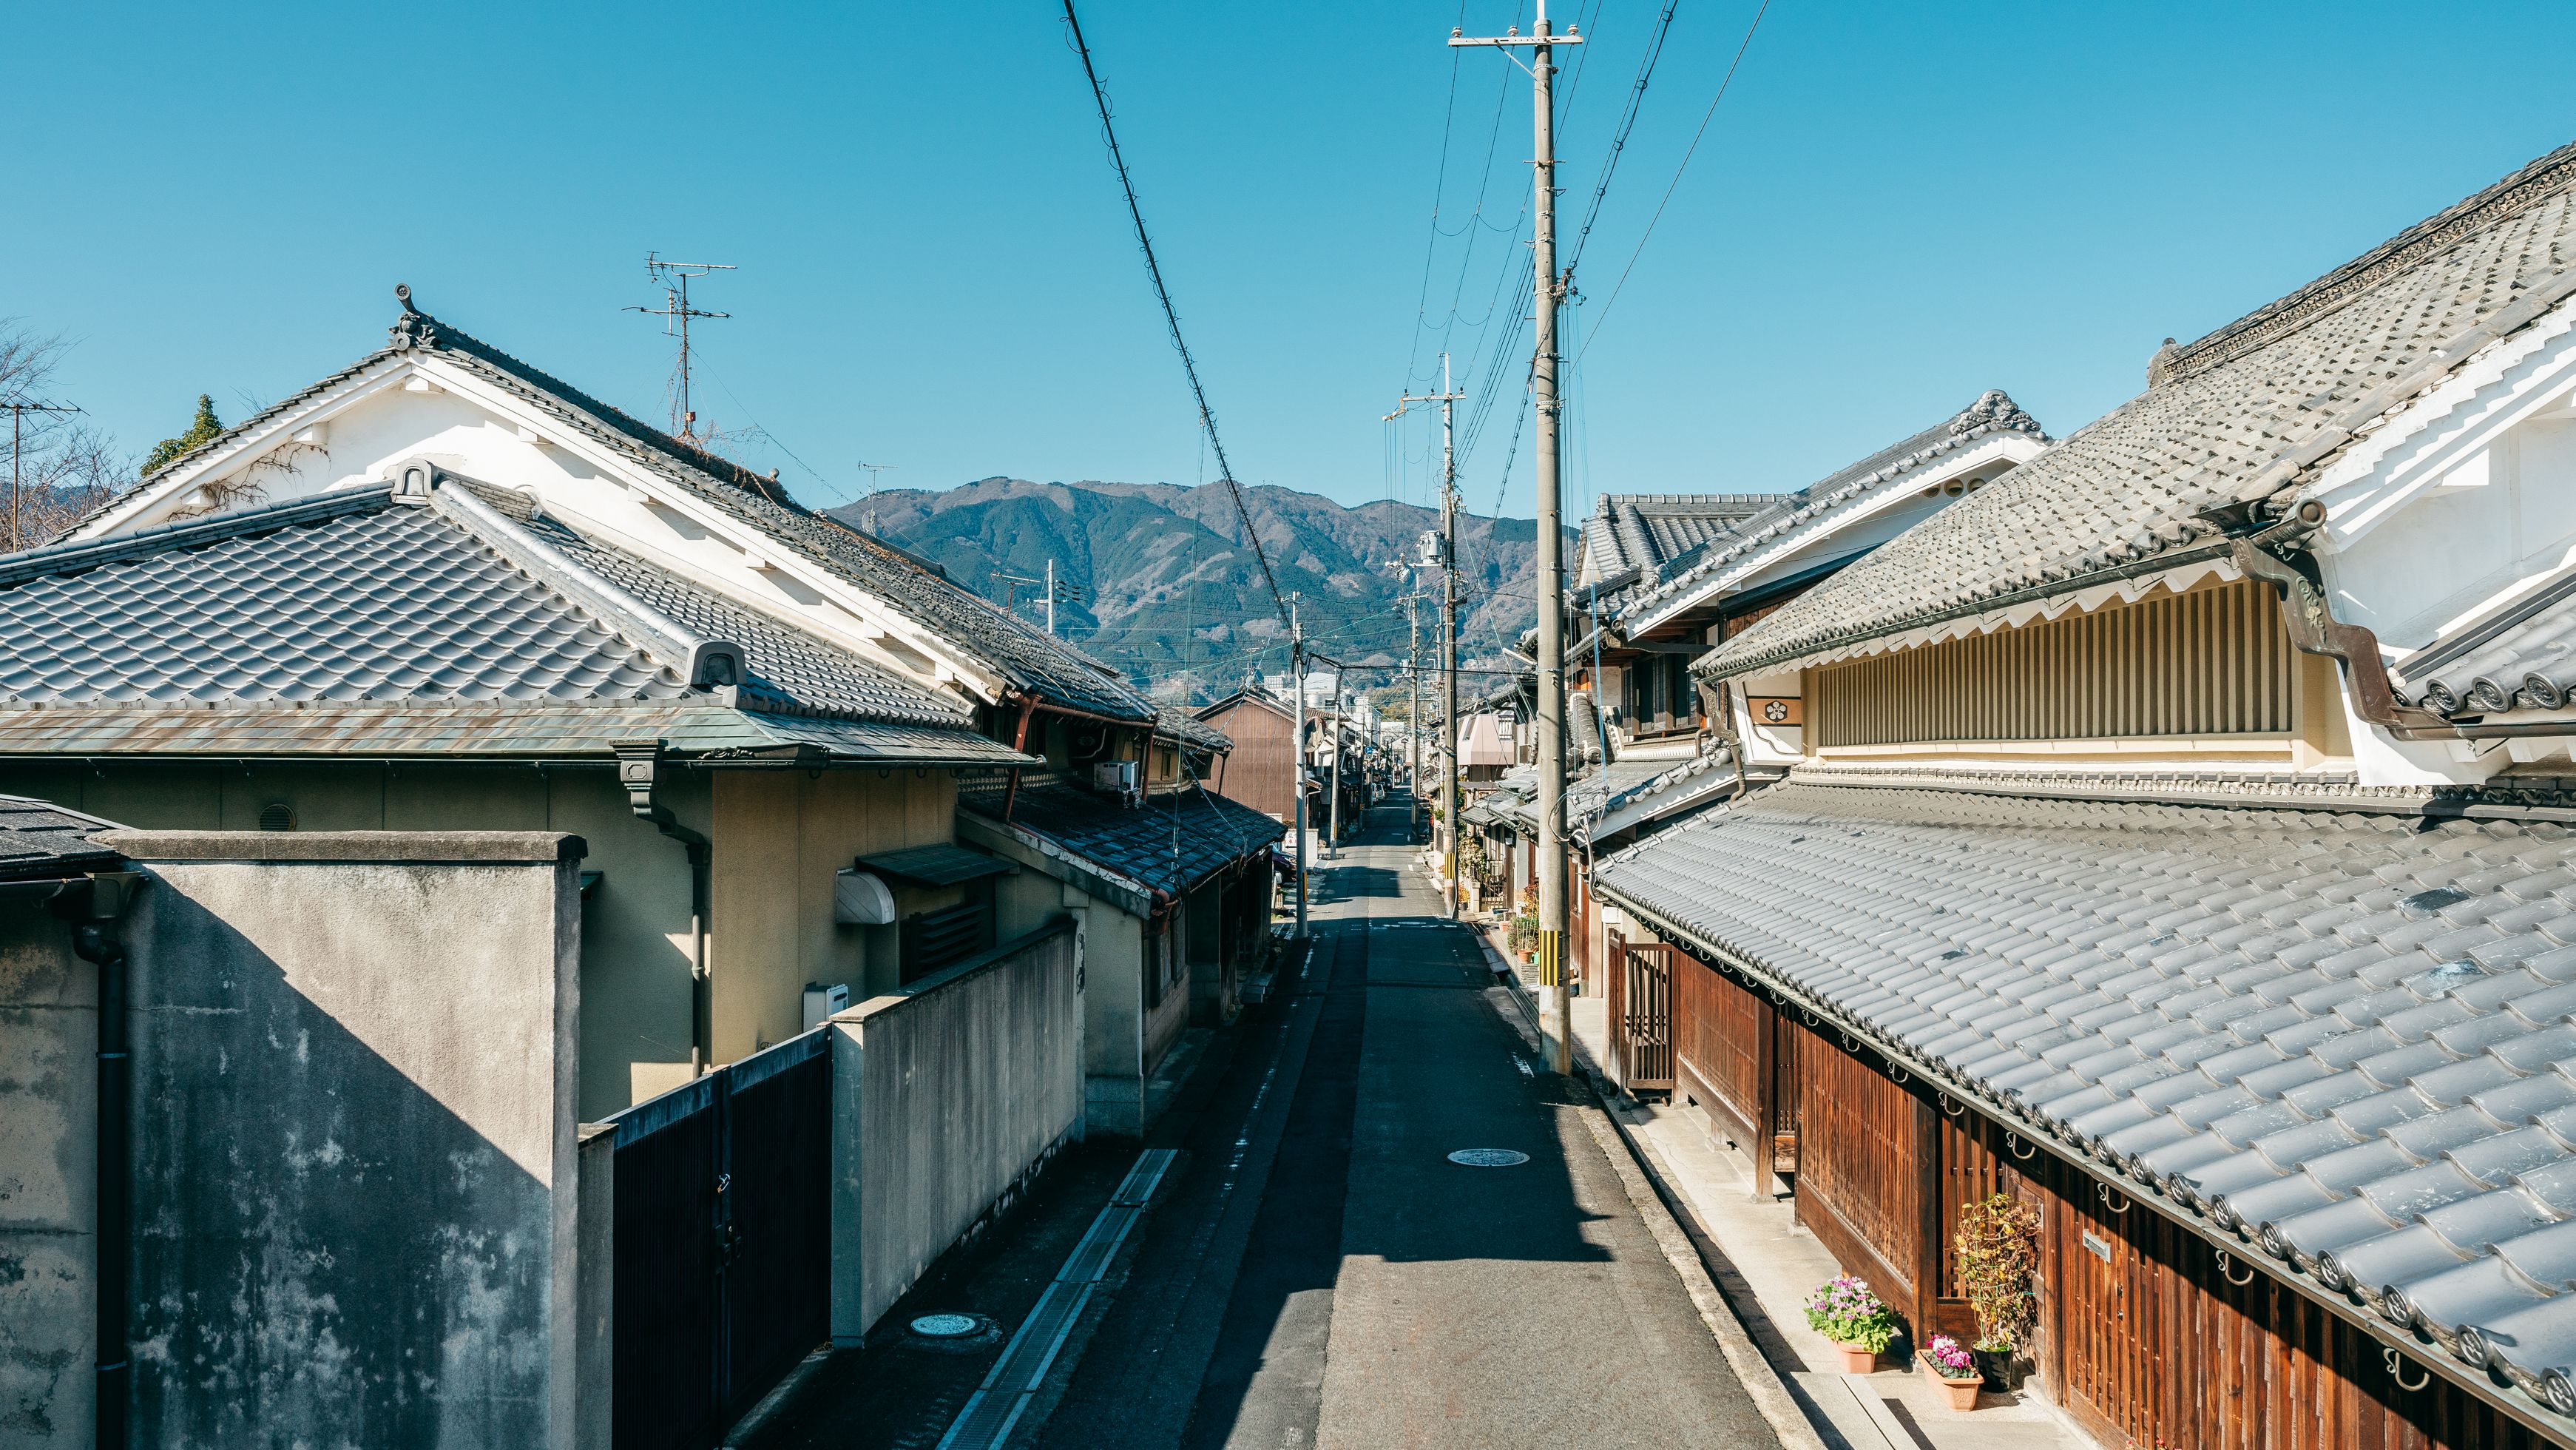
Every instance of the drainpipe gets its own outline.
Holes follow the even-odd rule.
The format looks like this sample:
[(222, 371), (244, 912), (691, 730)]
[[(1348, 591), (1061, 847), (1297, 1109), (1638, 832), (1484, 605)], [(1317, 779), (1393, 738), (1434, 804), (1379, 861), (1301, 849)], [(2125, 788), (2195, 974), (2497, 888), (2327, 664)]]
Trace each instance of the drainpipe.
[(2355, 712), (2366, 722), (2388, 730), (2394, 738), (2412, 740), (2467, 738), (2467, 728), (2452, 724), (2435, 713), (2398, 702), (2378, 642), (2370, 629), (2336, 619), (2320, 581), (2275, 552), (2294, 550), (2306, 558), (2305, 539), (2324, 522), (2327, 510), (2318, 500), (2300, 502), (2287, 517), (2253, 534), (2228, 539), (2229, 557), (2246, 577), (2270, 584), (2282, 600), (2285, 623), (2294, 645), (2303, 652), (2335, 659), (2343, 664)]
[(691, 879), (690, 965), (691, 969), (691, 1063), (693, 1077), (704, 1074), (712, 1058), (712, 1011), (708, 949), (710, 904), (711, 844), (706, 837), (680, 824), (673, 813), (655, 798), (666, 757), (666, 741), (655, 739), (613, 742), (620, 782), (627, 790), (634, 815), (653, 824), (660, 833), (683, 844)]
[(122, 1450), (127, 1444), (131, 1373), (128, 1339), (129, 1263), (132, 1233), (131, 1196), (132, 1126), (128, 956), (115, 927), (142, 877), (135, 872), (106, 872), (62, 884), (48, 904), (55, 915), (73, 923), (74, 954), (97, 967), (96, 1115), (95, 1119), (96, 1201), (94, 1222), (96, 1371), (94, 1445), (103, 1450)]

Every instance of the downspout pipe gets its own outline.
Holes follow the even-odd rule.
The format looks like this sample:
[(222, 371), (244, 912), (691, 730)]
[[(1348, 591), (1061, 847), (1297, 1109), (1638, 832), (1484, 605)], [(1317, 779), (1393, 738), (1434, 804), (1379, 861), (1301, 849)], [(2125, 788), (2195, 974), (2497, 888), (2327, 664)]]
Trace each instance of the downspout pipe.
[(2286, 517), (2250, 535), (2228, 539), (2229, 558), (2246, 577), (2269, 584), (2282, 599), (2284, 620), (2293, 644), (2304, 653), (2336, 659), (2343, 665), (2353, 707), (2360, 718), (2402, 740), (2467, 739), (2467, 727), (2456, 726), (2434, 713), (2398, 702), (2380, 647), (2372, 630), (2334, 618), (2326, 592), (2311, 572), (2282, 557), (2289, 552), (2307, 561), (2305, 541), (2327, 518), (2324, 504), (2308, 499), (2299, 503)]
[(72, 923), (73, 953), (97, 969), (95, 1160), (95, 1414), (93, 1444), (103, 1450), (125, 1450), (132, 1377), (129, 1338), (130, 1258), (132, 1246), (132, 1081), (129, 1020), (129, 961), (117, 924), (142, 877), (134, 872), (102, 872), (93, 877), (62, 883), (48, 904), (54, 915)]
[(691, 970), (691, 1061), (693, 1078), (707, 1071), (712, 1059), (712, 1011), (708, 946), (711, 910), (711, 842), (705, 836), (681, 824), (670, 809), (658, 801), (657, 792), (667, 761), (667, 741), (655, 739), (613, 742), (621, 784), (627, 789), (633, 814), (683, 846), (691, 878), (690, 966)]

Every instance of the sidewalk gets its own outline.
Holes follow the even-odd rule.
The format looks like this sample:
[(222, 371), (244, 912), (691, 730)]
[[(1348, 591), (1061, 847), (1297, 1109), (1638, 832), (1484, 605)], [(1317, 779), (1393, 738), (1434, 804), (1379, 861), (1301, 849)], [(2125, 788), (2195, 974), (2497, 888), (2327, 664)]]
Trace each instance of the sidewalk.
[[(1882, 1359), (1882, 1368), (1866, 1376), (1835, 1372), (1835, 1346), (1804, 1323), (1804, 1297), (1841, 1270), (1812, 1233), (1795, 1225), (1790, 1198), (1754, 1200), (1748, 1161), (1716, 1135), (1708, 1115), (1694, 1105), (1637, 1103), (1605, 1090), (1602, 1101), (1704, 1243), (1713, 1244), (1725, 1262), (1710, 1266), (1727, 1299), (1783, 1379), (1853, 1450), (2096, 1450), (2096, 1443), (2035, 1395), (1986, 1393), (1973, 1413), (1952, 1412), (1940, 1391), (1915, 1368)], [(1571, 999), (1577, 1070), (1601, 1082), (1600, 1064), (1607, 1060), (1606, 999), (1595, 994)], [(1533, 998), (1533, 1016), (1539, 1015), (1533, 971), (1504, 954), (1497, 929), (1482, 931), (1502, 978)]]

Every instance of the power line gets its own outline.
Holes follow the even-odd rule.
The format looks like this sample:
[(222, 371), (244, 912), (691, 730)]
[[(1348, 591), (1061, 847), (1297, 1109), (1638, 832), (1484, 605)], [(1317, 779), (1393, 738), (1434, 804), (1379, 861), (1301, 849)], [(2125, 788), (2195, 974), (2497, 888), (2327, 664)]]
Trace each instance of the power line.
[(1579, 265), (1585, 243), (1597, 219), (1610, 184), (1641, 109), (1643, 99), (1670, 30), (1679, 0), (1666, 0), (1617, 126), (1586, 214), (1564, 267), (1570, 277)]
[(1245, 530), (1246, 539), (1259, 562), (1282, 624), (1288, 623), (1290, 613), (1219, 435), (1193, 356), (1184, 339), (1177, 313), (1154, 251), (1131, 176), (1115, 135), (1109, 101), (1078, 23), (1073, 0), (1064, 0), (1064, 13), (1073, 46), (1077, 52), (1094, 95), (1108, 152), (1117, 173), (1155, 292), (1165, 314), (1171, 340), (1182, 361), (1205, 430)]
[[(1592, 323), (1592, 338), (1584, 343), (1585, 352), (1597, 337), (1608, 312), (1614, 305), (1636, 263), (1695, 153), (1747, 50), (1767, 11), (1770, 0), (1762, 0), (1692, 140), (1612, 291)], [(1575, 360), (1578, 366), (1583, 354), (1578, 353)]]

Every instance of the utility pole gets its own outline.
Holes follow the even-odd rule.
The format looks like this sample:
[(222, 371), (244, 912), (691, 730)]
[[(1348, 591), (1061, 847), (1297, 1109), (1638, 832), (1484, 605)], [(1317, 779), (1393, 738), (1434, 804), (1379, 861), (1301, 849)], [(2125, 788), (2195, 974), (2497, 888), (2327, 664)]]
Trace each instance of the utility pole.
[(692, 363), (689, 324), (693, 318), (728, 318), (730, 313), (694, 309), (688, 298), (688, 283), (694, 278), (710, 275), (713, 271), (738, 269), (729, 264), (663, 262), (656, 253), (648, 252), (648, 276), (666, 291), (666, 305), (660, 309), (632, 306), (622, 309), (665, 318), (666, 336), (676, 336), (678, 347), (672, 389), (672, 434), (695, 443), (693, 410), (690, 395)]
[(1421, 597), (1418, 592), (1405, 595), (1408, 618), (1409, 643), (1407, 661), (1409, 694), (1408, 713), (1409, 759), (1408, 791), (1409, 817), (1408, 841), (1418, 836), (1420, 827), (1421, 753), (1421, 694), (1418, 607)]
[(1308, 933), (1308, 863), (1306, 853), (1307, 814), (1305, 786), (1305, 696), (1302, 630), (1298, 620), (1299, 595), (1290, 595), (1290, 616), (1292, 640), (1291, 676), (1295, 692), (1295, 723), (1291, 755), (1297, 876), (1297, 938), (1304, 939)]
[(1325, 859), (1337, 861), (1340, 820), (1342, 744), (1341, 740), (1343, 712), (1343, 666), (1337, 659), (1334, 663), (1334, 684), (1332, 706), (1326, 721), (1331, 750), (1330, 791), (1327, 820), (1328, 834), (1324, 847)]
[(23, 400), (0, 403), (12, 413), (12, 460), (9, 505), (9, 552), (16, 552), (24, 547), (21, 526), (20, 498), (21, 492), (21, 460), (23, 445), (23, 420), (26, 413), (68, 414), (83, 411), (76, 405), (42, 403)]
[(1466, 396), (1451, 384), (1449, 354), (1441, 353), (1442, 387), (1437, 395), (1400, 395), (1397, 417), (1412, 403), (1437, 401), (1441, 406), (1443, 447), (1441, 564), (1443, 577), (1440, 634), (1443, 677), (1443, 738), (1435, 758), (1444, 763), (1440, 828), (1435, 832), (1442, 854), (1445, 908), (1451, 920), (1458, 916), (1462, 894), (1456, 881), (1459, 846), (1459, 775), (1457, 720), (1457, 519), (1459, 499), (1456, 485), (1454, 443), (1454, 404)]
[(1533, 239), (1535, 334), (1532, 386), (1536, 423), (1538, 701), (1537, 741), (1539, 841), (1537, 962), (1556, 1027), (1552, 1065), (1561, 1075), (1572, 1071), (1570, 1004), (1564, 959), (1569, 920), (1564, 741), (1564, 639), (1558, 326), (1565, 288), (1556, 266), (1552, 79), (1554, 46), (1582, 43), (1571, 26), (1563, 36), (1552, 35), (1544, 0), (1539, 0), (1532, 34), (1470, 39), (1454, 29), (1449, 44), (1531, 49), (1525, 68), (1534, 81), (1534, 218)]

